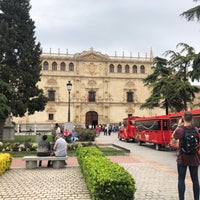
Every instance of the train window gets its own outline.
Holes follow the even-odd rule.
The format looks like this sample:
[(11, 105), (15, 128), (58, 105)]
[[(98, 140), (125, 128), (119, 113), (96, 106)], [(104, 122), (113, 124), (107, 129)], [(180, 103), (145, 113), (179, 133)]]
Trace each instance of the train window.
[(173, 132), (176, 128), (178, 123), (178, 119), (171, 119), (170, 122), (170, 127)]
[(136, 129), (143, 130), (160, 130), (161, 128), (160, 121), (150, 120), (152, 121), (137, 121), (136, 124)]
[(127, 119), (123, 119), (123, 126), (127, 126)]

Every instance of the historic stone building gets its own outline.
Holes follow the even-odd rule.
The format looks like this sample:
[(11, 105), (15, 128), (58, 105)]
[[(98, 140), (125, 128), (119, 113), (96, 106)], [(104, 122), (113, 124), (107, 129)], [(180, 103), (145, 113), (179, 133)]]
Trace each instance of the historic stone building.
[(38, 112), (33, 115), (15, 119), (14, 121), (20, 124), (48, 124), (63, 123), (68, 121), (68, 100), (69, 96), (66, 84), (71, 80), (72, 88), (70, 95), (70, 121), (80, 125), (93, 125), (100, 124), (117, 123), (121, 122), (123, 118), (127, 117), (128, 115), (147, 116), (159, 114), (164, 114), (164, 110), (160, 109), (147, 110), (140, 110), (140, 106), (149, 96), (150, 92), (148, 88), (144, 86), (143, 79), (152, 72), (153, 56), (152, 50), (150, 54), (142, 57), (139, 54), (135, 57), (130, 54), (130, 56), (109, 56), (96, 51), (92, 48), (89, 50), (74, 54), (61, 54), (58, 50), (58, 53), (43, 53), (41, 57), (42, 61), (42, 71), (41, 82), (38, 83), (40, 88), (43, 88), (45, 93), (50, 99), (43, 112)]

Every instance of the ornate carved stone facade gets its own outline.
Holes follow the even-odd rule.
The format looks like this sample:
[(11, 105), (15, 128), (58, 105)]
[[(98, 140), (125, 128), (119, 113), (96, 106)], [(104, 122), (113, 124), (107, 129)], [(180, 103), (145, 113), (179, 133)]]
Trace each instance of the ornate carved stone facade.
[(136, 57), (132, 57), (132, 53), (129, 57), (121, 56), (109, 56), (96, 51), (91, 48), (90, 50), (75, 54), (47, 53), (43, 53), (41, 57), (42, 61), (42, 71), (41, 82), (38, 83), (40, 88), (43, 88), (46, 95), (49, 96), (49, 101), (44, 111), (42, 112), (38, 112), (31, 116), (26, 116), (15, 120), (18, 124), (22, 123), (35, 124), (42, 123), (46, 124), (63, 123), (68, 120), (68, 93), (66, 85), (69, 80), (72, 84), (72, 89), (70, 95), (70, 114), (71, 122), (81, 125), (98, 124), (117, 123), (129, 115), (147, 116), (165, 113), (162, 109), (146, 110), (140, 110), (140, 106), (145, 100), (149, 96), (150, 92), (148, 88), (144, 87), (143, 79), (152, 72), (151, 68), (153, 60), (153, 55), (151, 50), (150, 56), (140, 57), (139, 55)]

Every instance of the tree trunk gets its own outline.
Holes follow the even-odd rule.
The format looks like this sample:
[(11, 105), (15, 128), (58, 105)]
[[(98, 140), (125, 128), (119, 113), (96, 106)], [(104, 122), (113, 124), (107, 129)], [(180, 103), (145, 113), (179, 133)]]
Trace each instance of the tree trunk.
[(0, 140), (2, 143), (3, 139), (3, 133), (5, 122), (6, 121), (0, 121)]

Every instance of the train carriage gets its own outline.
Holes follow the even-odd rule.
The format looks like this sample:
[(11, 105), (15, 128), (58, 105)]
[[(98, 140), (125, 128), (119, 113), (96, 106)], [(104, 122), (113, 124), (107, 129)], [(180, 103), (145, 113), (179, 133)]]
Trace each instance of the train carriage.
[(171, 135), (169, 119), (167, 115), (161, 115), (163, 116), (145, 117), (139, 118), (135, 120), (136, 130), (136, 136), (135, 140), (137, 140), (139, 145), (140, 145), (143, 143), (153, 143), (155, 146), (156, 150), (159, 150), (161, 146), (162, 147), (169, 147), (170, 139)]
[(124, 118), (123, 121), (123, 125), (124, 126), (120, 127), (119, 133), (118, 131), (118, 136), (119, 140), (130, 141), (135, 141), (135, 120), (139, 118), (140, 117), (134, 116), (130, 116), (132, 117)]

